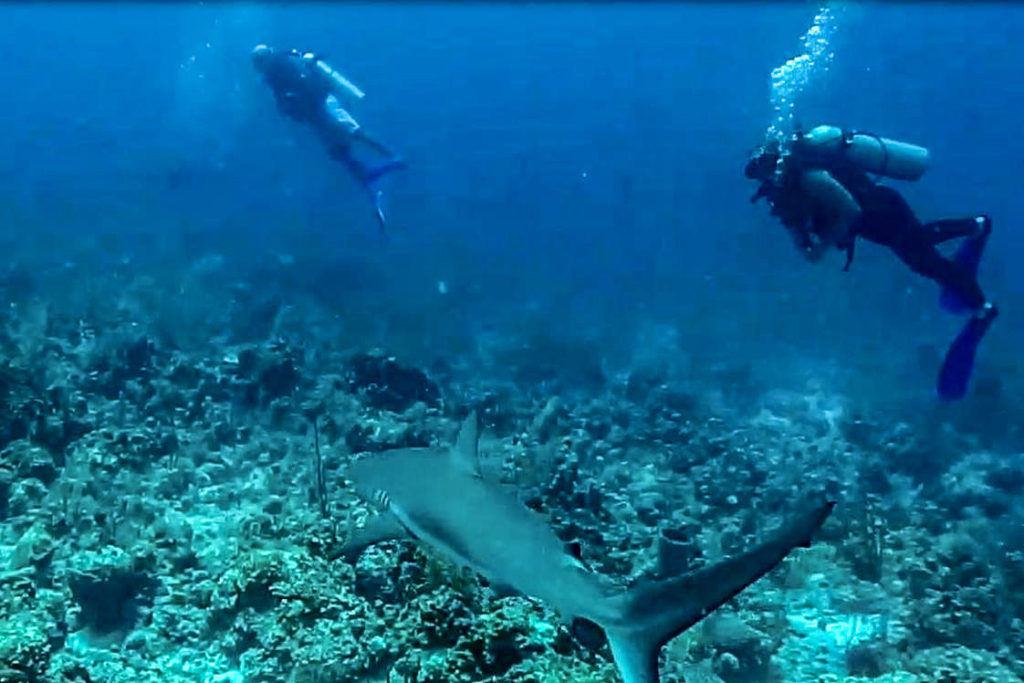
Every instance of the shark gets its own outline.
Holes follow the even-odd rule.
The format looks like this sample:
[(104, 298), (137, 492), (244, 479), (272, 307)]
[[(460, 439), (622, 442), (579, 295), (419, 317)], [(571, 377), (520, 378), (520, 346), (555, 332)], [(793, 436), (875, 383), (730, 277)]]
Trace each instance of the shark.
[(831, 513), (835, 500), (815, 497), (762, 541), (740, 553), (704, 566), (651, 580), (642, 580), (618, 590), (589, 568), (560, 540), (541, 514), (527, 508), (507, 485), (485, 479), (479, 467), (479, 425), (475, 412), (464, 420), (452, 447), (399, 448), (357, 458), (349, 466), (347, 475), (359, 496), (380, 506), (381, 512), (350, 532), (344, 551), (350, 556), (373, 544), (387, 540), (408, 539), (427, 544), (454, 563), (470, 568), (486, 579), (499, 594), (519, 594), (549, 604), (566, 620), (584, 619), (602, 628), (623, 683), (658, 683), (660, 649), (779, 564), (794, 548), (810, 546), (813, 535)]

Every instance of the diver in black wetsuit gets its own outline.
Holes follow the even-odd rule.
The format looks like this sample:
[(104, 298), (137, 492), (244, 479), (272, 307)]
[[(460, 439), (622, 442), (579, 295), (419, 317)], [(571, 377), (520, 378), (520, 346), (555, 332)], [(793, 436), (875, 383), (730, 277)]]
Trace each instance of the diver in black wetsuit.
[[(341, 105), (338, 94), (347, 94), (360, 98), (363, 94), (322, 60), (311, 53), (301, 53), (296, 50), (284, 52), (260, 44), (252, 52), (253, 64), (273, 91), (279, 111), (293, 120), (310, 126), (318, 135), (332, 158), (343, 163), (362, 186), (371, 193), (382, 234), (385, 228), (381, 191), (375, 187), (376, 181), (392, 171), (405, 167), (405, 163), (389, 147), (366, 132)], [(359, 141), (387, 158), (384, 162), (374, 166), (361, 161), (354, 153), (354, 145)]]
[[(983, 215), (921, 223), (899, 191), (872, 181), (864, 167), (882, 175), (905, 160), (905, 167), (894, 172), (892, 176), (915, 180), (924, 171), (924, 161), (895, 156), (904, 149), (919, 150), (926, 161), (927, 151), (866, 134), (855, 134), (825, 125), (795, 137), (786, 151), (775, 144), (766, 144), (755, 153), (746, 166), (745, 177), (761, 182), (752, 202), (764, 197), (806, 258), (816, 262), (830, 247), (846, 251), (846, 271), (851, 266), (857, 237), (888, 247), (915, 272), (936, 281), (942, 288), (941, 305), (950, 312), (972, 311), (972, 317), (948, 351), (939, 380), (939, 394), (946, 398), (960, 398), (966, 391), (977, 345), (999, 312), (996, 306), (985, 297), (977, 281), (977, 268), (992, 227), (990, 218)], [(966, 238), (954, 258), (946, 258), (935, 246), (954, 238)]]

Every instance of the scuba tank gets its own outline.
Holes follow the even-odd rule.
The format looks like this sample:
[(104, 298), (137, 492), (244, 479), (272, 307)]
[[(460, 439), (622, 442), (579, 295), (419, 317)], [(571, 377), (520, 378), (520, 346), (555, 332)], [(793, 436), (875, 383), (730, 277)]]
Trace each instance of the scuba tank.
[(324, 61), (312, 53), (306, 53), (301, 56), (303, 61), (308, 64), (312, 72), (321, 78), (330, 91), (339, 97), (347, 95), (357, 100), (363, 99), (366, 95), (363, 91)]
[(806, 133), (800, 140), (801, 146), (811, 157), (826, 160), (840, 159), (854, 163), (866, 172), (896, 179), (909, 180), (918, 180), (928, 168), (929, 152), (926, 148), (903, 142), (891, 140), (867, 133), (845, 131), (837, 126), (821, 125)]

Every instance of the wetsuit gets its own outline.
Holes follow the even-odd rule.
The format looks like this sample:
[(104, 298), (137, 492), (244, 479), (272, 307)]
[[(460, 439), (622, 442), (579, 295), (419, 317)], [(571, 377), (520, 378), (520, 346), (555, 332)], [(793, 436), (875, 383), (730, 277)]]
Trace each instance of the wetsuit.
[(262, 72), (265, 80), (272, 90), (280, 112), (300, 123), (312, 123), (318, 120), (324, 112), (324, 103), (330, 93), (327, 87), (317, 79), (311, 78), (299, 52), (294, 50), (286, 53), (275, 53), (269, 56), (262, 67)]
[[(272, 90), (280, 112), (297, 122), (310, 126), (319, 136), (331, 158), (344, 164), (371, 196), (380, 229), (384, 235), (385, 221), (382, 200), (383, 193), (375, 187), (376, 182), (386, 174), (405, 167), (405, 162), (383, 143), (366, 133), (344, 107), (325, 81), (313, 72), (306, 58), (299, 51), (277, 52), (265, 46), (258, 46), (253, 54), (258, 69)], [(372, 165), (359, 160), (352, 150), (354, 140), (359, 140), (387, 158), (381, 163)]]
[(366, 175), (366, 168), (352, 157), (350, 148), (353, 137), (359, 129), (359, 125), (343, 107), (322, 80), (312, 77), (299, 52), (273, 54), (264, 71), (264, 78), (273, 91), (279, 110), (293, 120), (310, 125), (319, 135), (324, 142), (331, 157), (346, 164), (355, 175), (362, 180)]
[[(745, 177), (761, 181), (752, 201), (766, 197), (773, 215), (782, 222), (807, 257), (816, 261), (827, 247), (835, 246), (847, 252), (846, 271), (852, 262), (856, 238), (860, 237), (888, 247), (915, 272), (936, 281), (941, 287), (940, 306), (950, 312), (973, 312), (948, 349), (939, 372), (936, 387), (938, 396), (945, 400), (956, 400), (966, 395), (979, 345), (998, 313), (998, 308), (984, 296), (977, 280), (978, 265), (991, 231), (991, 220), (984, 216), (921, 223), (900, 193), (874, 181), (858, 167), (841, 159), (817, 157), (797, 140), (786, 158), (781, 158), (777, 147), (766, 146), (747, 162)], [(965, 237), (953, 259), (945, 257), (935, 248), (946, 240)]]
[(899, 192), (893, 188), (876, 183), (863, 171), (849, 163), (838, 162), (810, 163), (802, 160), (798, 141), (792, 154), (784, 161), (786, 165), (782, 178), (775, 186), (762, 190), (772, 205), (773, 212), (792, 231), (802, 234), (823, 234), (825, 224), (834, 219), (828, 208), (802, 195), (796, 184), (799, 173), (812, 168), (820, 168), (826, 171), (848, 191), (860, 206), (861, 214), (849, 227), (849, 237), (846, 243), (835, 245), (847, 251), (846, 269), (852, 263), (856, 237), (888, 247), (916, 273), (934, 280), (946, 290), (954, 292), (968, 309), (977, 310), (987, 302), (977, 280), (976, 269), (941, 254), (935, 246), (951, 239), (978, 236), (972, 248), (983, 249), (990, 223), (986, 217), (957, 218), (922, 223)]

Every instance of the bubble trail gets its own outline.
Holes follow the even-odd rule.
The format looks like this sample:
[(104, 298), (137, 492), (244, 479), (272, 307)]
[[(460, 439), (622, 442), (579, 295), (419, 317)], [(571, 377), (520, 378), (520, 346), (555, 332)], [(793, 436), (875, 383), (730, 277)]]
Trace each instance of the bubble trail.
[(766, 132), (766, 141), (776, 141), (782, 146), (790, 139), (795, 131), (795, 112), (797, 101), (810, 85), (829, 71), (834, 57), (832, 42), (837, 31), (845, 6), (841, 3), (831, 2), (822, 7), (815, 16), (811, 26), (801, 39), (802, 54), (790, 59), (772, 71), (770, 99), (773, 111), (773, 119)]

